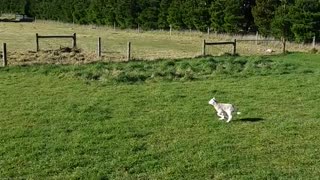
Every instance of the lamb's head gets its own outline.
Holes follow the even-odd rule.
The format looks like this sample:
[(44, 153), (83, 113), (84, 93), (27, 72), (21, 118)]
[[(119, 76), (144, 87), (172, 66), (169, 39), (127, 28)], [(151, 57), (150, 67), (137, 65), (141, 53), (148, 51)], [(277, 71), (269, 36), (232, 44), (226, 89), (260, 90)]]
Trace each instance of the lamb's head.
[(210, 99), (209, 104), (211, 105), (215, 105), (217, 102), (215, 98), (211, 98), (213, 99)]

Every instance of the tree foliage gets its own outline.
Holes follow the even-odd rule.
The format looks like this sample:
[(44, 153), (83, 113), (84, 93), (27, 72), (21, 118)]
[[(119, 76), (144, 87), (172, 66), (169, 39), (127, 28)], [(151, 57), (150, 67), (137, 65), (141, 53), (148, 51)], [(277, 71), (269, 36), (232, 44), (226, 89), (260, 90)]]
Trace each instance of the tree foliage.
[(311, 41), (314, 35), (315, 36), (319, 36), (320, 24), (320, 13), (319, 11), (320, 7), (320, 3), (319, 1), (311, 0), (296, 0), (296, 3), (291, 7), (290, 11), (291, 21), (292, 25), (291, 30), (294, 36), (294, 39), (299, 42), (304, 42)]
[(171, 26), (176, 29), (191, 29), (195, 30), (206, 31), (209, 27), (216, 32), (229, 33), (247, 33), (259, 31), (259, 33), (265, 36), (274, 36), (304, 42), (310, 41), (314, 36), (319, 37), (320, 23), (320, 1), (316, 0), (0, 0), (0, 11), (3, 13), (20, 13), (35, 17), (39, 19), (57, 20), (65, 22), (72, 22), (82, 24), (113, 25), (122, 28), (135, 28), (140, 27), (147, 30), (152, 29), (167, 29)]
[(290, 29), (292, 24), (291, 24), (289, 12), (289, 8), (287, 4), (285, 3), (283, 3), (276, 9), (275, 14), (275, 15), (271, 23), (272, 33), (275, 36), (279, 38), (281, 38), (281, 37), (286, 40), (290, 38), (291, 37), (291, 33)]
[(224, 32), (224, 26), (223, 28), (224, 22), (224, 15), (225, 17), (224, 8), (225, 8), (224, 3), (225, 3), (224, 0), (215, 0), (211, 5), (210, 9), (211, 19), (211, 27), (212, 27), (214, 31), (219, 32)]
[(226, 0), (224, 12), (224, 22), (223, 27), (226, 32), (231, 33), (236, 33), (242, 31), (243, 29), (242, 27), (244, 23), (244, 15), (242, 11), (243, 0)]
[(279, 6), (279, 0), (256, 0), (256, 6), (254, 6), (252, 10), (252, 14), (254, 18), (254, 22), (257, 27), (258, 27), (259, 31), (260, 34), (266, 36), (271, 35), (271, 24), (272, 20), (274, 17), (276, 8)]

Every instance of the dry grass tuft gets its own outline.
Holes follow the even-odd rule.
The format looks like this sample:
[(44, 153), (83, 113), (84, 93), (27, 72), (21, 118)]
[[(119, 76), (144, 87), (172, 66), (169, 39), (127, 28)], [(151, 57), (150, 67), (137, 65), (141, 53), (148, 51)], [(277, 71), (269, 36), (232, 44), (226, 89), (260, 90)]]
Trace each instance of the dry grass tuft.
[(62, 48), (55, 50), (44, 50), (37, 52), (33, 51), (21, 52), (15, 51), (17, 52), (9, 52), (8, 55), (8, 59), (10, 59), (9, 64), (14, 65), (38, 64), (80, 64), (92, 62), (97, 60), (99, 59), (95, 58), (95, 54), (83, 52), (81, 49), (73, 49), (66, 47), (67, 48)]

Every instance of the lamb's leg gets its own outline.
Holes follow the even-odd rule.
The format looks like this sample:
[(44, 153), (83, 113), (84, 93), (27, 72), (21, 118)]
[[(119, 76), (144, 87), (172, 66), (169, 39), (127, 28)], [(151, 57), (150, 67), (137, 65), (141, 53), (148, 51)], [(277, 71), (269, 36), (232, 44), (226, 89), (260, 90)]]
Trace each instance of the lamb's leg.
[(224, 119), (224, 115), (223, 112), (219, 112), (216, 114), (220, 117), (219, 120), (223, 120)]
[(228, 112), (227, 115), (228, 113), (228, 118), (227, 123), (231, 121), (232, 119), (232, 112)]

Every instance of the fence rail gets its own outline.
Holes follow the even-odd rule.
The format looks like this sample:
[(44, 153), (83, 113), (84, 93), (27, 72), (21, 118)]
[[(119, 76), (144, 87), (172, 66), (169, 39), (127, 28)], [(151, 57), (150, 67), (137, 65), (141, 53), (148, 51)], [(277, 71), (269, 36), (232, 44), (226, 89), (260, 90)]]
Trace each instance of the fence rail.
[(50, 35), (42, 36), (44, 35), (40, 36), (37, 32), (36, 34), (36, 51), (38, 52), (40, 49), (39, 43), (39, 39), (44, 39), (59, 38), (71, 38), (73, 40), (72, 43), (72, 47), (75, 48), (76, 48), (77, 44), (76, 41), (77, 43), (76, 38), (76, 33), (75, 33), (72, 35)]
[(57, 35), (43, 36), (38, 35), (37, 38), (74, 38), (73, 34), (72, 36), (65, 35), (61, 36)]
[(206, 40), (203, 40), (202, 51), (202, 55), (205, 56), (206, 54), (206, 46), (217, 45), (233, 45), (234, 49), (233, 47), (233, 55), (237, 54), (236, 53), (236, 47), (237, 41), (235, 38), (234, 41), (226, 42), (206, 42)]
[(266, 40), (268, 39), (264, 40), (248, 40), (243, 39), (241, 40), (237, 40), (237, 42), (247, 42), (248, 41), (248, 42), (252, 41), (257, 42), (261, 42), (272, 41), (276, 41), (280, 42), (280, 40)]

